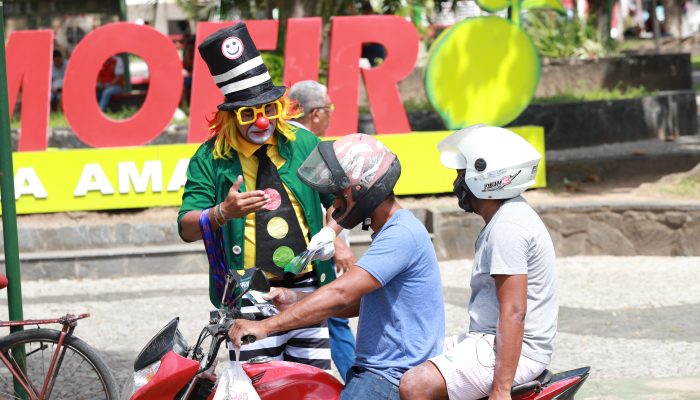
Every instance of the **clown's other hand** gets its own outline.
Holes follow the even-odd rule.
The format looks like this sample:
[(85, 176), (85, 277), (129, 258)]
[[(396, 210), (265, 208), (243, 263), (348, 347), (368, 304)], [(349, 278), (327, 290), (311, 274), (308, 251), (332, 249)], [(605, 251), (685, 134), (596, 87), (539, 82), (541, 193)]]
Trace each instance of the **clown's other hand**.
[(263, 295), (263, 299), (270, 301), (272, 301), (275, 306), (279, 311), (283, 311), (290, 307), (299, 301), (299, 296), (297, 292), (291, 289), (276, 287), (272, 287), (270, 292)]
[(315, 252), (315, 253), (311, 260), (327, 260), (333, 257), (335, 249), (334, 243), (336, 236), (335, 231), (329, 227), (323, 227), (317, 234), (313, 236), (307, 247), (309, 251)]

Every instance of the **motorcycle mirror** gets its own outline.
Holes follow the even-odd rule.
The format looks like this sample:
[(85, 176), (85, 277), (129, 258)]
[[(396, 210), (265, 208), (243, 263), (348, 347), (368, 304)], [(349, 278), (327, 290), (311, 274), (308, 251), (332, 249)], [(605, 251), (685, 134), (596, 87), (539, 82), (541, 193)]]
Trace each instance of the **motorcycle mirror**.
[(230, 297), (233, 292), (234, 294), (234, 292), (237, 286), (238, 288), (238, 283), (230, 272), (225, 276), (226, 284), (225, 282), (224, 292), (222, 296), (221, 302), (222, 306), (228, 304), (224, 301)]
[(247, 288), (240, 293), (230, 304), (235, 304), (247, 293), (252, 289), (257, 291), (264, 292), (269, 292), (270, 288), (269, 281), (262, 270), (256, 267), (253, 271)]
[(260, 269), (256, 268), (251, 277), (250, 284), (250, 288), (257, 291), (261, 292), (265, 292), (265, 293), (270, 291), (270, 285), (269, 281), (264, 272)]

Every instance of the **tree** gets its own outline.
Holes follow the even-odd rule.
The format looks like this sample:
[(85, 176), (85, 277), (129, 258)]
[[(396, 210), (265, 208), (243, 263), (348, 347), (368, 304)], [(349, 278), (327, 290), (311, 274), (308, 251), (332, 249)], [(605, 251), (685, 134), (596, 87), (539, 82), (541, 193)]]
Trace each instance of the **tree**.
[(187, 16), (189, 20), (194, 21), (205, 21), (209, 20), (211, 16), (216, 10), (215, 4), (214, 2), (197, 0), (176, 0), (177, 4), (183, 11)]
[(594, 25), (598, 33), (599, 40), (604, 43), (607, 42), (610, 37), (610, 25), (613, 0), (588, 0), (589, 8), (589, 19)]
[(682, 35), (681, 27), (683, 10), (685, 2), (684, 0), (662, 0), (665, 13), (665, 25), (668, 33), (675, 38), (680, 38)]

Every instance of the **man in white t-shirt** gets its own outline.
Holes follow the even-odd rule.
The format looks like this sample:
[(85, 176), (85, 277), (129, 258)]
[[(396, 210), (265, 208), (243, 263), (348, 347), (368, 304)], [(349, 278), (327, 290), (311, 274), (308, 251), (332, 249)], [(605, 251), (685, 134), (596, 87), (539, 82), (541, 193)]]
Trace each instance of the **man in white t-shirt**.
[(472, 293), (469, 304), (470, 322), (468, 332), (445, 340), (444, 352), (407, 372), (400, 382), (401, 399), (442, 399), (459, 400), (478, 399), (488, 396), (490, 400), (510, 399), (511, 386), (531, 381), (540, 375), (550, 363), (558, 315), (558, 293), (553, 242), (545, 226), (537, 214), (520, 195), (533, 184), (541, 156), (530, 144), (516, 134), (505, 129), (480, 125), (461, 130), (446, 138), (438, 145), (443, 165), (458, 172), (453, 186), (461, 208), (481, 216), (486, 224), (477, 239), (470, 284)]

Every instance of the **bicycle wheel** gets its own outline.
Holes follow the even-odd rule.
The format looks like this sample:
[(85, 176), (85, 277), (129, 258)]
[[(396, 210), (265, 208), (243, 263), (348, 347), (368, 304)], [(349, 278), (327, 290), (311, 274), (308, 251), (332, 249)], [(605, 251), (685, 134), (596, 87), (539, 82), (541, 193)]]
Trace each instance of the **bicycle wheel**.
[[(48, 329), (30, 329), (10, 334), (0, 340), (0, 352), (14, 364), (12, 349), (24, 345), (26, 356), (26, 375), (35, 394), (33, 398), (44, 400), (54, 399), (59, 400), (118, 400), (117, 384), (110, 370), (98, 354), (87, 344), (74, 336), (66, 336), (63, 347), (64, 353), (59, 367), (54, 373), (54, 381), (53, 386), (48, 396), (40, 397), (57, 345), (60, 331)], [(26, 398), (15, 394), (13, 383), (13, 375), (4, 364), (0, 362), (0, 399), (21, 399)]]

